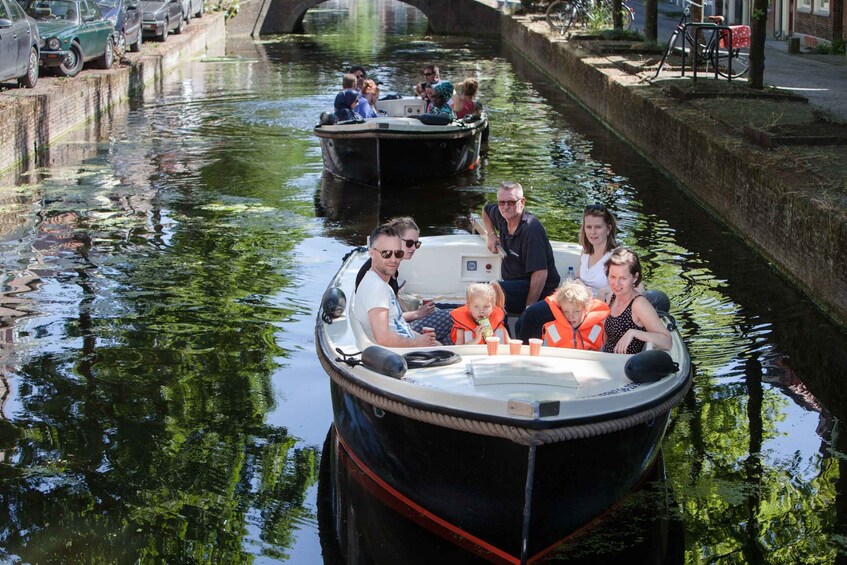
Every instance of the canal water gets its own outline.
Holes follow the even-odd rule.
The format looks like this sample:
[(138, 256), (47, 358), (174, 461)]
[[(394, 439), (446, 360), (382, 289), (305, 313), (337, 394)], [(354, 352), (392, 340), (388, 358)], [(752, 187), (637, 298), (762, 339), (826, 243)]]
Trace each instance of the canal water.
[[(648, 285), (668, 293), (697, 370), (694, 390), (675, 412), (663, 446), (664, 475), (630, 498), (602, 523), (557, 551), (572, 562), (687, 563), (830, 563), (847, 561), (847, 444), (843, 432), (847, 367), (846, 336), (745, 245), (527, 63), (504, 46), (471, 38), (426, 36), (426, 19), (414, 8), (392, 0), (336, 0), (309, 11), (304, 34), (228, 43), (227, 52), (191, 62), (142, 96), (49, 149), (40, 168), (5, 182), (0, 193), (0, 251), (3, 265), (0, 406), (0, 560), (7, 562), (228, 562), (357, 563), (470, 562), (454, 545), (417, 529), (369, 496), (358, 481), (347, 481), (354, 524), (345, 524), (348, 547), (335, 545), (337, 519), (323, 502), (331, 479), (321, 464), (332, 419), (328, 378), (316, 359), (313, 332), (318, 300), (344, 254), (378, 222), (399, 214), (413, 214), (426, 236), (463, 230), (503, 180), (518, 180), (526, 187), (527, 208), (541, 219), (554, 239), (575, 240), (583, 206), (601, 201), (618, 215), (622, 241), (642, 255)], [(481, 169), (446, 181), (379, 192), (326, 178), (312, 127), (339, 90), (341, 70), (359, 62), (384, 84), (381, 91), (408, 94), (430, 60), (455, 82), (474, 75), (492, 122), (490, 142)]]

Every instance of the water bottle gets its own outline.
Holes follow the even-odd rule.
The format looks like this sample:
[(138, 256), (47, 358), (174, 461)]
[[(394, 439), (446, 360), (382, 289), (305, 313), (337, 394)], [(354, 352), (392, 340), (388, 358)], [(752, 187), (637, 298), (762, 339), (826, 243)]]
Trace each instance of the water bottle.
[(482, 333), (483, 339), (485, 339), (494, 335), (493, 329), (488, 318), (483, 318), (479, 320), (479, 325), (482, 329)]
[(575, 280), (575, 272), (573, 267), (569, 265), (567, 273), (567, 278), (571, 280)]

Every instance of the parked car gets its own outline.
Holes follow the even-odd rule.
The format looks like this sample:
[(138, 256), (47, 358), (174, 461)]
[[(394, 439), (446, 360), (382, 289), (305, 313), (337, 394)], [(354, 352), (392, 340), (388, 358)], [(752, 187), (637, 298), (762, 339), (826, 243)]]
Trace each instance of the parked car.
[(205, 0), (182, 0), (182, 4), (183, 14), (186, 22), (190, 22), (192, 17), (202, 17), (205, 11)]
[(141, 51), (142, 39), (142, 12), (139, 7), (139, 0), (95, 0), (104, 18), (112, 22), (114, 29), (114, 41), (116, 54), (120, 57), (126, 52), (128, 46), (131, 51), (136, 52)]
[(143, 18), (142, 25), (143, 33), (154, 37), (161, 41), (166, 41), (171, 30), (180, 35), (184, 30), (185, 22), (181, 0), (145, 0), (141, 2), (141, 7), (143, 11)]
[(27, 0), (24, 6), (26, 13), (35, 20), (42, 40), (40, 59), (42, 66), (53, 69), (61, 76), (72, 77), (80, 72), (85, 62), (94, 60), (99, 68), (110, 69), (114, 60), (113, 25), (103, 18), (96, 4), (91, 0)]
[(16, 80), (20, 86), (31, 88), (35, 86), (39, 76), (40, 38), (35, 22), (26, 15), (21, 7), (13, 0), (0, 0), (0, 82)]

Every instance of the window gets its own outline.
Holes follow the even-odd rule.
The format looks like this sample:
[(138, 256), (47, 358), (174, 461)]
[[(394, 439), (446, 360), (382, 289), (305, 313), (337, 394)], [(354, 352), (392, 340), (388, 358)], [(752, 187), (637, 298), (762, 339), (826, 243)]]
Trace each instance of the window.
[(815, 0), (815, 12), (821, 14), (829, 14), (830, 10), (830, 0)]
[(800, 11), (807, 12), (811, 12), (812, 8), (812, 0), (799, 0), (798, 6), (798, 10)]
[(9, 17), (6, 6), (4, 5), (6, 4), (1, 1), (0, 2), (0, 18), (5, 19), (9, 19)]

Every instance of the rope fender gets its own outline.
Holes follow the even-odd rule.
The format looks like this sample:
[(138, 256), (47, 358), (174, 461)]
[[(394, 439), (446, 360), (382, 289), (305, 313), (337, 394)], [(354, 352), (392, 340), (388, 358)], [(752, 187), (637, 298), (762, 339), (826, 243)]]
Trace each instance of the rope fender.
[(592, 437), (619, 431), (647, 422), (667, 412), (680, 403), (692, 385), (691, 379), (671, 397), (660, 404), (640, 412), (612, 420), (541, 430), (535, 430), (459, 417), (416, 408), (373, 392), (352, 382), (342, 374), (334, 364), (320, 351), (321, 364), (334, 382), (346, 392), (374, 406), (401, 416), (455, 430), (493, 437), (508, 439), (520, 445), (531, 446)]

